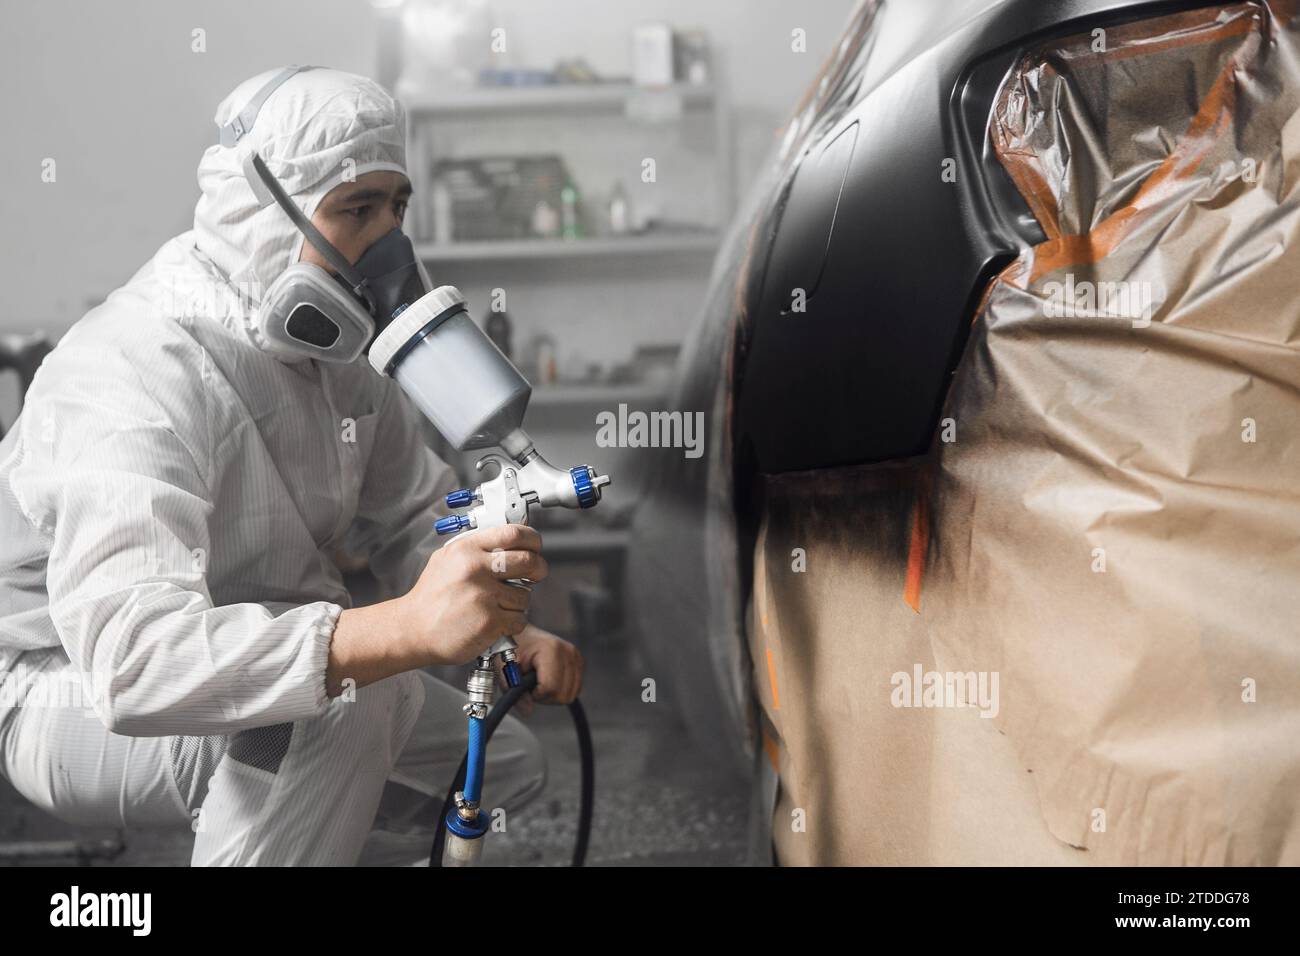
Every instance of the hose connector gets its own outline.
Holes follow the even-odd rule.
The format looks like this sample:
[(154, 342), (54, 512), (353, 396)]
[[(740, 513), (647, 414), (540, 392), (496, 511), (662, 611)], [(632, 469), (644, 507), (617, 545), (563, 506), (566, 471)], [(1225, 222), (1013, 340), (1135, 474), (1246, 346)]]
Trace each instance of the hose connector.
[(480, 660), (479, 665), (471, 672), (467, 682), (467, 702), (462, 710), (466, 715), (480, 720), (485, 718), (494, 699), (495, 679), (491, 666)]
[(449, 810), (445, 818), (446, 838), (442, 865), (450, 867), (467, 867), (477, 865), (481, 857), (484, 843), (482, 839), (488, 828), (487, 815), (480, 812), (478, 805), (466, 801), (462, 792), (456, 794), (456, 807)]

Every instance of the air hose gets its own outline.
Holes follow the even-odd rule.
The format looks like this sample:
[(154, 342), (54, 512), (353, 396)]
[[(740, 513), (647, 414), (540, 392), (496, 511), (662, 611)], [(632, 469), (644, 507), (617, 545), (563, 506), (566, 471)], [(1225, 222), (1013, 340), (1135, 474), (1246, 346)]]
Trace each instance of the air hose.
[(466, 773), (462, 782), (465, 798), (477, 804), (480, 800), (486, 755), (487, 738), (484, 734), (483, 721), (469, 716), (468, 721), (468, 743), (466, 759)]
[[(581, 702), (575, 699), (568, 706), (578, 740), (581, 766), (580, 806), (577, 836), (571, 865), (577, 867), (583, 866), (590, 836), (594, 798), (594, 753), (589, 725)], [(526, 693), (537, 686), (536, 672), (521, 674), (517, 684), (509, 688), (494, 705), (481, 723), (481, 747), (485, 749), (497, 727), (514, 704)], [(469, 752), (461, 763), (440, 811), (429, 860), (430, 867), (441, 867), (446, 836), (446, 817), (454, 806), (456, 793), (465, 789)]]

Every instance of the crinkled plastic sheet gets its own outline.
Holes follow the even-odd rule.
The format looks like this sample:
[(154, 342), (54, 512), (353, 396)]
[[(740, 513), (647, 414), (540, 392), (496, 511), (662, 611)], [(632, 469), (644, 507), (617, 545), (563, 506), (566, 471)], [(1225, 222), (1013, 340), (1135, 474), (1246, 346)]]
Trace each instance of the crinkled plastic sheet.
[[(1051, 43), (1016, 65), (1000, 90), (989, 134), (1048, 239), (1025, 252), (986, 290), (943, 414), (955, 425), (955, 442), (938, 441), (927, 464), (813, 472), (769, 478), (748, 631), (752, 679), (783, 791), (773, 830), (783, 863), (1300, 864), (1300, 440), (1300, 30), (1293, 1), (1223, 5), (1106, 29), (1104, 52), (1091, 32)], [(893, 677), (915, 668), (999, 675), (996, 713), (984, 720), (975, 708), (894, 707)], [(793, 549), (805, 548), (810, 573), (790, 573)], [(786, 824), (798, 812), (804, 832)]]

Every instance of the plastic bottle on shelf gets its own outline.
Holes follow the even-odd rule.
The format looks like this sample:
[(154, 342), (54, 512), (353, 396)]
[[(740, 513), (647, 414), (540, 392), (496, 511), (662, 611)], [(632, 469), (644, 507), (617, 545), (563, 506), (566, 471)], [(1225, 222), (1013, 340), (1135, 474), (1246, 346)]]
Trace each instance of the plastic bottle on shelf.
[(559, 216), (555, 209), (544, 200), (539, 200), (534, 208), (531, 220), (531, 231), (536, 236), (546, 238), (553, 238), (559, 233)]
[(558, 377), (557, 359), (554, 339), (545, 333), (541, 333), (534, 336), (531, 345), (532, 360), (531, 364), (534, 371), (536, 384), (541, 385), (554, 384)]
[(454, 228), (451, 195), (445, 179), (440, 176), (434, 182), (432, 188), (432, 200), (434, 235), (434, 242), (440, 244), (448, 244), (453, 241), (454, 233)]
[(609, 225), (610, 233), (617, 236), (627, 234), (630, 229), (630, 220), (628, 200), (621, 181), (617, 181), (615, 185), (609, 201)]
[(577, 188), (572, 181), (568, 181), (562, 189), (561, 196), (562, 238), (567, 239), (575, 239), (580, 237), (580, 230), (578, 220), (578, 208), (579, 196)]

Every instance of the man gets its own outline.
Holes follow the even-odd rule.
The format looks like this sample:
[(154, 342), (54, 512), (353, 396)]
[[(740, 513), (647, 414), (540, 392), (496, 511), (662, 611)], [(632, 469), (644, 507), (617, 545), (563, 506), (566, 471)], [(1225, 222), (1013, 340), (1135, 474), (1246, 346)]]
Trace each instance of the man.
[[(427, 848), (440, 803), (464, 748), (463, 693), (419, 670), (431, 664), (467, 664), (503, 634), (517, 635), (521, 667), (538, 671), (537, 700), (568, 703), (580, 690), (582, 661), (574, 647), (526, 623), (527, 594), (504, 579), (547, 575), (537, 532), (519, 526), (468, 532), (435, 552), (434, 510), (456, 478), (423, 444), (419, 416), (395, 384), (360, 362), (329, 364), (282, 347), (259, 324), (258, 302), (285, 268), (300, 260), (331, 268), (279, 206), (259, 200), (244, 170), (251, 149), (326, 239), (354, 265), (374, 242), (401, 224), (408, 197), (403, 112), (387, 92), (367, 79), (313, 67), (293, 73), (264, 95), (273, 72), (249, 79), (219, 106), (216, 121), (241, 132), (203, 154), (193, 229), (170, 241), (126, 284), (72, 328), (37, 373), (18, 424), (0, 445), (0, 671), (21, 707), (0, 707), (0, 770), (26, 798), (72, 824), (132, 826), (193, 822), (197, 864), (354, 864), (396, 844), (412, 863)], [(536, 740), (518, 720), (506, 718), (489, 749), (485, 793), (493, 806), (517, 807), (540, 791), (546, 773)], [(389, 600), (354, 609), (333, 554), (364, 555)], [(47, 693), (56, 681), (74, 685), (74, 700)]]

